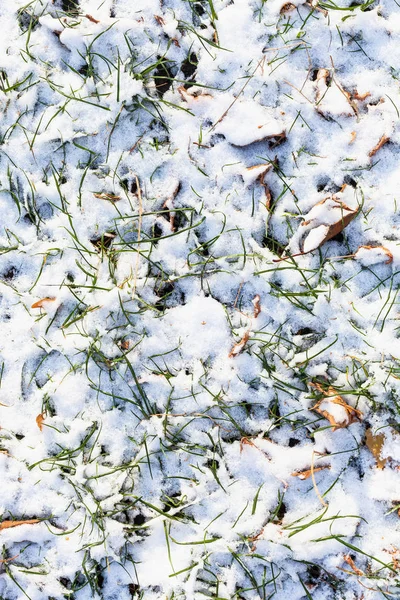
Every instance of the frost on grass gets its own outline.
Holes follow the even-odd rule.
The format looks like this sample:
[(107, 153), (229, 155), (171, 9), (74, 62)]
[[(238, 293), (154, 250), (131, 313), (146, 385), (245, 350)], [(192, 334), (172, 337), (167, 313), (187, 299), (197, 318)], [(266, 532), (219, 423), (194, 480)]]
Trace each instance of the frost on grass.
[(1, 600), (184, 599), (368, 600), (399, 597), (400, 588), (399, 318), (398, 309), (400, 216), (398, 207), (400, 10), (395, 2), (314, 2), (274, 0), (134, 0), (3, 0), (0, 4), (1, 35), (0, 48), (0, 471), (0, 596)]

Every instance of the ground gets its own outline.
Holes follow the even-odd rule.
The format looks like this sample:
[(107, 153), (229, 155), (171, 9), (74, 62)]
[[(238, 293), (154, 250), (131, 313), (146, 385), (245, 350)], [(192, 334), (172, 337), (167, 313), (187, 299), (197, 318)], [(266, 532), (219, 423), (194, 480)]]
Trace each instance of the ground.
[(399, 147), (400, 139), (400, 8), (395, 0), (339, 0), (151, 0), (2, 0), (0, 7), (0, 600), (199, 600), (370, 600), (400, 597), (400, 375), (398, 289), (400, 281)]

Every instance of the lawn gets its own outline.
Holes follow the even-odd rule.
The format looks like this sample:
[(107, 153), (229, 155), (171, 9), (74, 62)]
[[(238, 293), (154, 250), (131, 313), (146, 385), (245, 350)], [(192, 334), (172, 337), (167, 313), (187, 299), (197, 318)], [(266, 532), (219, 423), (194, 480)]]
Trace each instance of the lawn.
[(400, 598), (400, 346), (399, 342), (400, 214), (398, 205), (400, 124), (400, 5), (394, 0), (339, 0), (130, 0), (1, 0), (0, 13), (0, 600), (378, 600)]

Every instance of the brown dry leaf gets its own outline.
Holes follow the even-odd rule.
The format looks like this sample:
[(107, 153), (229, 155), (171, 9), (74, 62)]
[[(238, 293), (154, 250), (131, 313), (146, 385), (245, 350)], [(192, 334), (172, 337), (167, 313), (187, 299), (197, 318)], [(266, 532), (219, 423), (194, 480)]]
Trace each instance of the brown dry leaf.
[(356, 139), (357, 135), (356, 131), (352, 131), (351, 134), (351, 138), (349, 144), (350, 144), (354, 143), (355, 139)]
[(247, 331), (239, 342), (234, 345), (228, 356), (230, 358), (237, 356), (244, 348), (248, 340), (250, 335), (248, 331)]
[(316, 383), (309, 383), (327, 398), (329, 399), (328, 402), (341, 406), (345, 410), (346, 418), (342, 421), (338, 422), (330, 412), (324, 408), (320, 408), (322, 404), (328, 401), (324, 399), (318, 401), (311, 409), (325, 417), (333, 427), (333, 431), (349, 426), (352, 423), (361, 419), (362, 415), (361, 411), (347, 404), (340, 395), (338, 395), (335, 389), (331, 386), (329, 386), (328, 391), (324, 390), (320, 384)]
[(363, 94), (359, 94), (356, 90), (353, 94), (353, 98), (360, 101), (364, 101), (367, 97), (371, 96), (371, 94), (370, 92), (366, 92)]
[(361, 248), (369, 250), (378, 249), (384, 253), (387, 257), (387, 259), (384, 264), (389, 264), (393, 262), (393, 254), (386, 248), (382, 246), (362, 245), (361, 245), (356, 252), (354, 256), (357, 258), (357, 253)]
[(265, 180), (266, 175), (273, 167), (272, 162), (267, 164), (259, 164), (251, 166), (246, 168), (246, 171), (250, 173), (253, 171), (256, 173), (259, 172), (255, 180), (264, 188), (265, 196), (265, 205), (268, 210), (270, 208), (271, 198), (271, 193), (268, 185)]
[(388, 136), (384, 135), (383, 135), (378, 142), (374, 147), (368, 154), (369, 157), (373, 157), (386, 143), (390, 141), (390, 139)]
[(316, 467), (312, 469), (295, 472), (291, 473), (292, 476), (295, 476), (302, 480), (305, 480), (311, 477), (313, 472), (315, 473), (326, 469), (330, 469), (330, 465), (324, 465), (326, 466)]
[(48, 302), (52, 302), (55, 301), (55, 298), (51, 297), (46, 297), (44, 298), (39, 300), (33, 304), (32, 304), (31, 308), (42, 308), (44, 303)]
[(252, 301), (254, 308), (254, 318), (257, 318), (261, 311), (260, 296), (257, 294)]
[(385, 440), (385, 435), (382, 433), (373, 434), (371, 429), (366, 429), (365, 441), (366, 445), (376, 460), (378, 469), (383, 469), (387, 462), (388, 458), (381, 458), (381, 451), (383, 447)]
[(36, 423), (41, 432), (42, 430), (43, 432), (43, 423), (45, 419), (45, 415), (42, 413), (40, 413), (36, 418)]
[(161, 26), (165, 25), (165, 21), (162, 17), (158, 15), (154, 15), (154, 18), (159, 25)]
[[(318, 223), (313, 230), (324, 227), (324, 230), (321, 230), (322, 236), (316, 247), (306, 249), (306, 243), (308, 236), (303, 242), (302, 252), (305, 253), (311, 252), (322, 246), (323, 244), (343, 231), (346, 226), (356, 217), (359, 211), (358, 209), (352, 209), (342, 202), (337, 197), (333, 196), (332, 197), (328, 197), (316, 204), (316, 206), (321, 205), (328, 201), (333, 201), (332, 209), (340, 209), (338, 221), (330, 224)], [(307, 226), (311, 221), (304, 221), (301, 226)], [(341, 189), (343, 190), (345, 186)]]
[(4, 521), (0, 523), (0, 531), (4, 529), (10, 528), (26, 524), (35, 524), (41, 521), (38, 519), (27, 519), (29, 520), (11, 521)]
[[(330, 70), (323, 68), (318, 70), (316, 78), (316, 94), (315, 99), (318, 112), (324, 116), (326, 110), (322, 106), (318, 106), (329, 92), (331, 95), (334, 91), (333, 84), (344, 97), (350, 107), (352, 112), (349, 112), (342, 106), (340, 113), (350, 117), (353, 113), (358, 116), (358, 108), (354, 101), (352, 96), (339, 82), (333, 74), (334, 72), (334, 66), (332, 62), (332, 75)], [(331, 112), (328, 108), (327, 113)]]
[(183, 100), (187, 102), (188, 103), (198, 102), (205, 99), (207, 100), (213, 98), (212, 94), (197, 92), (191, 93), (191, 91), (186, 89), (184, 86), (181, 86), (177, 88), (177, 90), (180, 94)]
[(97, 24), (101, 22), (90, 15), (89, 14), (85, 14), (85, 17), (90, 21), (93, 23)]
[(295, 9), (296, 7), (295, 5), (289, 2), (285, 4), (284, 4), (280, 10), (280, 14), (284, 14), (291, 11)]
[(349, 565), (354, 572), (355, 573), (360, 576), (364, 576), (364, 574), (355, 564), (353, 560), (350, 555), (345, 555), (344, 557), (344, 561)]
[(94, 196), (97, 198), (107, 200), (113, 202), (117, 202), (115, 201), (121, 200), (121, 197), (117, 195), (115, 195), (111, 193), (101, 192), (103, 193), (94, 193)]

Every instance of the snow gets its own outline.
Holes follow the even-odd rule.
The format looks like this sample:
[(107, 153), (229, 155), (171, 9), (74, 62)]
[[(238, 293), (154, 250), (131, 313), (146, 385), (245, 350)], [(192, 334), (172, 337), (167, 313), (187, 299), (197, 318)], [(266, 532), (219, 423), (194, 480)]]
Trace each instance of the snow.
[[(399, 332), (398, 299), (400, 250), (398, 197), (400, 8), (389, 0), (361, 7), (344, 0), (339, 11), (324, 3), (242, 0), (188, 2), (147, 0), (3, 1), (0, 5), (0, 409), (0, 597), (6, 600), (39, 599), (112, 600), (192, 598), (354, 600), (397, 597), (399, 585)], [(366, 430), (383, 434), (382, 469), (366, 443)], [(343, 404), (332, 401), (333, 393), (362, 415), (351, 420)], [(365, 575), (353, 574), (347, 555)], [(8, 521), (37, 521), (8, 527)]]

